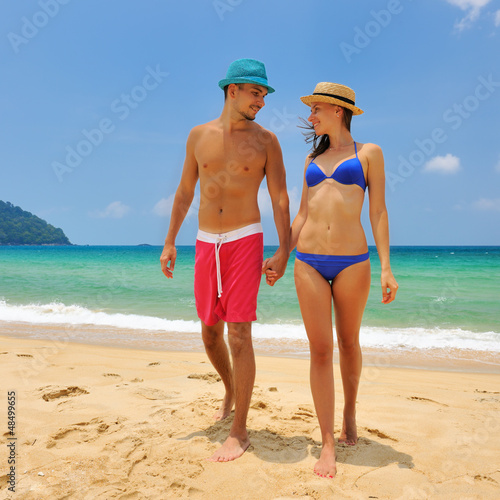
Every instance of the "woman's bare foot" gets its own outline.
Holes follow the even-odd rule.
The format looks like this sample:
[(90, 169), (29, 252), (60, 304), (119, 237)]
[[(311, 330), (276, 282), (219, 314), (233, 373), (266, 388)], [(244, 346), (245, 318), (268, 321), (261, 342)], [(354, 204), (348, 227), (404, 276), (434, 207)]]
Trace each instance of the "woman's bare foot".
[(234, 460), (240, 457), (246, 450), (249, 447), (250, 443), (248, 436), (241, 439), (235, 436), (230, 435), (223, 444), (208, 460), (214, 462), (226, 462)]
[(228, 417), (231, 413), (234, 403), (234, 396), (231, 394), (226, 392), (223, 401), (219, 410), (215, 413), (213, 417), (215, 421), (219, 421), (223, 420)]
[(344, 417), (342, 426), (342, 430), (338, 442), (346, 445), (353, 446), (357, 444), (358, 440), (357, 430), (356, 419), (355, 417)]
[(335, 477), (336, 473), (336, 459), (335, 448), (333, 444), (328, 444), (323, 446), (319, 459), (314, 468), (314, 473), (319, 476), (324, 477), (331, 478)]

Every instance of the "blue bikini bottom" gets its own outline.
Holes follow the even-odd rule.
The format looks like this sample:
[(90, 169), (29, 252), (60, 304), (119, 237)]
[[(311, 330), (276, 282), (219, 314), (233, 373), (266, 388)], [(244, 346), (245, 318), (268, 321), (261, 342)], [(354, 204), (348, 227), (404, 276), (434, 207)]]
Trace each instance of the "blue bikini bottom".
[(354, 264), (362, 262), (369, 259), (369, 252), (358, 255), (347, 255), (343, 256), (339, 255), (327, 255), (304, 253), (297, 251), (296, 256), (297, 259), (304, 262), (312, 267), (320, 273), (326, 281), (332, 281), (341, 271)]

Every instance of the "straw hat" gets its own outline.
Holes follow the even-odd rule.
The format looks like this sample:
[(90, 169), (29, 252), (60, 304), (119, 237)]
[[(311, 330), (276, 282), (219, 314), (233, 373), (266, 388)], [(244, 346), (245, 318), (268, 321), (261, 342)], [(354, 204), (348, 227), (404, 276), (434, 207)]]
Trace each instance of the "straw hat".
[(338, 105), (352, 110), (354, 115), (359, 115), (363, 113), (363, 110), (355, 106), (355, 92), (350, 88), (341, 84), (326, 82), (319, 82), (316, 86), (312, 95), (304, 96), (300, 98), (303, 103), (310, 106), (314, 102), (325, 102)]
[(267, 76), (264, 64), (260, 61), (253, 59), (240, 59), (233, 62), (229, 67), (225, 79), (221, 80), (218, 84), (221, 89), (232, 83), (254, 83), (266, 87), (269, 93), (273, 93), (275, 89), (268, 85)]

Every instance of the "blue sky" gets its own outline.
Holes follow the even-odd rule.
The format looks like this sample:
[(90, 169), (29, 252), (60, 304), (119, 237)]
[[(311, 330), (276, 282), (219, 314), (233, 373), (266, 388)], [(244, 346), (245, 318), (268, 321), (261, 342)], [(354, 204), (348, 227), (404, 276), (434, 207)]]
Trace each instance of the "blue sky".
[[(256, 118), (259, 123), (275, 132), (283, 148), (292, 217), (296, 214), (302, 185), (303, 165), (309, 149), (298, 126), (300, 117), (308, 117), (308, 109), (298, 97), (311, 93), (319, 80), (346, 84), (356, 91), (356, 102), (366, 113), (353, 119), (352, 134), (357, 141), (379, 143), (385, 155), (391, 238), (392, 245), (500, 245), (500, 150), (498, 113), (500, 109), (500, 1), (490, 0), (393, 0), (331, 1), (195, 0), (191, 1), (45, 0), (16, 2), (10, 0), (0, 3), (0, 57), (2, 73), (0, 80), (0, 200), (12, 202), (62, 228), (74, 244), (162, 244), (167, 231), (172, 198), (180, 177), (187, 135), (192, 127), (220, 116), (224, 97), (217, 84), (233, 60), (247, 56), (265, 61), (270, 84), (276, 89)], [(278, 243), (264, 183), (260, 198), (266, 245)], [(194, 212), (187, 217), (176, 243), (193, 245), (198, 223)], [(370, 245), (373, 241), (367, 215), (368, 197), (362, 217)]]

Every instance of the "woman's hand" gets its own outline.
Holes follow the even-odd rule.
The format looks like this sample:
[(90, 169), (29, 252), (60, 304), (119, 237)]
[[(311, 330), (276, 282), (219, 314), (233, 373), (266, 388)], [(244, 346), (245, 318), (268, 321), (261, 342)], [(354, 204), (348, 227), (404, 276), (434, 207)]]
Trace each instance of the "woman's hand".
[(397, 291), (399, 286), (393, 275), (391, 269), (386, 271), (382, 271), (381, 278), (382, 294), (383, 298), (382, 299), (382, 303), (387, 304), (395, 300)]

